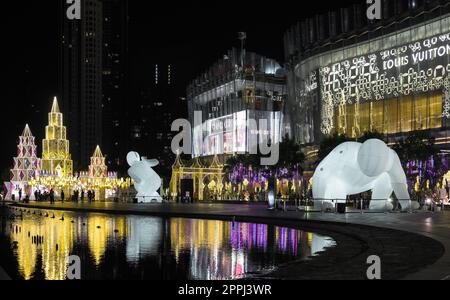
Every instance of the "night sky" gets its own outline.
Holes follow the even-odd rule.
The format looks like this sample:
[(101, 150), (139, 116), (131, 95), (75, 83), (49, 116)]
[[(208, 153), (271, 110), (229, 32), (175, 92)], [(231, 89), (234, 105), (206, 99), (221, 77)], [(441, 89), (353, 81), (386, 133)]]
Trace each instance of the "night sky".
[[(236, 1), (210, 1), (181, 4), (173, 1), (164, 1), (158, 4), (153, 1), (130, 0), (130, 43), (132, 79), (145, 83), (145, 77), (150, 82), (153, 77), (155, 63), (170, 63), (173, 67), (173, 80), (179, 96), (185, 96), (185, 89), (187, 84), (234, 46), (238, 47), (237, 32), (244, 31), (248, 34), (247, 49), (273, 58), (283, 63), (283, 34), (291, 26), (305, 17), (365, 0), (333, 1)], [(47, 114), (50, 109), (52, 97), (57, 93), (57, 70), (58, 66), (57, 51), (58, 15), (57, 0), (24, 1), (2, 1), (1, 7), (2, 15), (0, 19), (2, 79), (1, 99), (2, 111), (0, 172), (5, 176), (5, 171), (12, 166), (12, 158), (16, 153), (17, 138), (26, 123), (30, 124), (32, 132), (36, 136), (39, 156), (41, 152), (41, 140), (44, 135), (44, 127), (47, 123)], [(129, 95), (136, 95), (141, 87), (134, 85)]]

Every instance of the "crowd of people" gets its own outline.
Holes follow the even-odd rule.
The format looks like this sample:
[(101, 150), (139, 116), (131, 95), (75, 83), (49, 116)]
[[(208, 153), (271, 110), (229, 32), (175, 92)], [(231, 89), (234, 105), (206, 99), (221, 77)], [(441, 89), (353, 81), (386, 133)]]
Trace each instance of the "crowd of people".
[[(79, 190), (74, 191), (70, 198), (66, 198), (65, 192), (62, 189), (59, 195), (59, 200), (62, 202), (66, 202), (64, 201), (68, 200), (72, 202), (80, 202), (78, 201), (84, 202), (85, 198), (90, 202), (91, 202), (95, 201), (96, 195), (95, 191), (93, 190), (88, 190), (86, 194), (84, 190), (79, 191)], [(34, 194), (36, 201), (41, 202), (46, 202), (54, 203), (58, 199), (55, 195), (55, 191), (54, 189), (50, 189), (50, 191), (44, 191), (43, 194), (40, 190), (36, 190)], [(21, 201), (21, 199), (18, 200)]]

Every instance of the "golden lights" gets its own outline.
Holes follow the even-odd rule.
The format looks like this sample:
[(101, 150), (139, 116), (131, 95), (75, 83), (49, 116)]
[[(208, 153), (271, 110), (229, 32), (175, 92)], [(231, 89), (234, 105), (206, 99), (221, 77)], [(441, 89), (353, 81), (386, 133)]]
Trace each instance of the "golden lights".
[(41, 169), (45, 172), (52, 174), (57, 174), (61, 176), (73, 176), (73, 163), (71, 158), (69, 142), (67, 139), (67, 133), (66, 128), (63, 124), (63, 115), (60, 111), (57, 99), (55, 96), (51, 112), (48, 114), (49, 123), (45, 130), (45, 138), (43, 141), (43, 151)]
[(114, 197), (119, 189), (125, 190), (131, 187), (132, 183), (131, 179), (118, 179), (116, 173), (108, 171), (103, 154), (99, 146), (95, 150), (89, 167), (89, 171), (73, 175), (73, 162), (71, 158), (69, 141), (67, 139), (67, 130), (63, 123), (63, 115), (60, 110), (57, 98), (55, 96), (51, 111), (48, 115), (48, 125), (45, 130), (45, 138), (43, 141), (43, 151), (41, 165), (41, 172), (34, 178), (29, 181), (30, 185), (42, 191), (52, 189), (58, 192), (64, 190), (67, 195), (71, 195), (75, 191), (88, 190), (92, 190), (96, 191), (96, 200), (105, 200), (108, 198)]

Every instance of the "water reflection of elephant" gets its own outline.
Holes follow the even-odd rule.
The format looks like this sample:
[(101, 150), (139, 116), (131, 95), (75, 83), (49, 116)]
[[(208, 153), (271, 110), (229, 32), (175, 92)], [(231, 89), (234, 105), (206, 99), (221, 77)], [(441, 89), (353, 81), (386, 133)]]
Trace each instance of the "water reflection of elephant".
[(161, 245), (163, 237), (163, 222), (160, 218), (128, 216), (128, 225), (129, 233), (127, 237), (127, 241), (126, 252), (127, 262), (137, 265), (143, 257), (151, 257), (153, 256), (158, 257), (161, 253)]

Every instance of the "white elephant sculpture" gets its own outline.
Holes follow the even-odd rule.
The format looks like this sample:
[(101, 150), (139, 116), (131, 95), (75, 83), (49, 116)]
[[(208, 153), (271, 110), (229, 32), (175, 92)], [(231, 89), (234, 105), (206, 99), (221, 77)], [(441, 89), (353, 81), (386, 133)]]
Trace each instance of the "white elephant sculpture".
[(131, 168), (128, 171), (128, 175), (133, 179), (135, 188), (138, 193), (137, 196), (138, 201), (143, 203), (154, 202), (162, 202), (162, 198), (158, 191), (162, 185), (162, 180), (160, 177), (152, 168), (159, 164), (158, 160), (149, 160), (145, 158), (141, 159), (140, 155), (136, 152), (130, 152), (127, 156), (127, 161)]
[(333, 207), (335, 203), (345, 203), (347, 196), (354, 195), (372, 190), (372, 200), (370, 204), (370, 210), (393, 210), (393, 205), (389, 200), (393, 192), (399, 200), (402, 210), (406, 211), (411, 207), (415, 209), (420, 205), (416, 202), (411, 202), (409, 193), (407, 187), (407, 180), (397, 153), (388, 147), (383, 141), (376, 139), (371, 139), (362, 144), (354, 142), (343, 143), (333, 150), (319, 165), (314, 173), (312, 189), (316, 209), (325, 209)]

